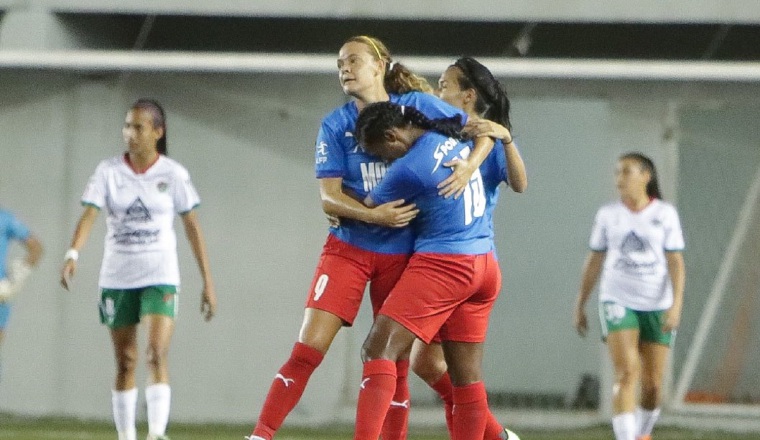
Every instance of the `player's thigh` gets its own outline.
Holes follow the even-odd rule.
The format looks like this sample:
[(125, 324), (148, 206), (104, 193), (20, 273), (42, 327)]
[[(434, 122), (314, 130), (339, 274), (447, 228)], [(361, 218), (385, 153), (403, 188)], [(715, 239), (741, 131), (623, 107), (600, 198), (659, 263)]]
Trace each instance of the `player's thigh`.
[(636, 314), (638, 318), (641, 332), (640, 339), (642, 343), (646, 342), (663, 345), (668, 347), (672, 346), (675, 339), (675, 331), (663, 331), (663, 326), (665, 322), (665, 310), (656, 310), (654, 311), (637, 311)]
[(647, 385), (653, 386), (660, 385), (663, 381), (669, 358), (670, 350), (670, 346), (664, 344), (652, 342), (641, 341), (639, 349), (641, 360), (641, 372), (642, 382)]
[(134, 326), (140, 322), (140, 299), (139, 289), (117, 289), (101, 288), (101, 298), (99, 304), (99, 310), (101, 323), (113, 330), (125, 327)]
[(475, 270), (476, 276), (472, 288), (475, 289), (469, 297), (455, 308), (446, 322), (440, 330), (440, 336), (442, 340), (469, 343), (481, 343), (485, 341), (489, 322), (490, 315), (501, 288), (501, 272), (498, 265), (492, 254), (477, 255), (475, 262)]
[(324, 354), (328, 351), (336, 335), (344, 325), (344, 320), (337, 315), (327, 311), (307, 307), (304, 312), (304, 316), (298, 339), (299, 342), (317, 350)]
[(418, 253), (413, 255), (402, 276), (391, 292), (380, 310), (379, 314), (388, 316), (408, 329), (424, 342), (429, 343), (438, 333), (453, 311), (472, 294), (472, 283), (475, 276), (474, 256)]
[(451, 378), (452, 382), (455, 386), (465, 386), (482, 380), (483, 343), (474, 343), (450, 341), (443, 340), (443, 349)]
[(374, 316), (376, 316), (385, 301), (393, 288), (401, 277), (409, 261), (410, 255), (396, 254), (376, 254), (369, 289), (370, 299)]
[(324, 311), (339, 317), (345, 325), (352, 325), (360, 308), (366, 285), (370, 278), (373, 261), (372, 253), (349, 245), (331, 236), (326, 243), (313, 277), (306, 302), (305, 307)]
[(179, 294), (177, 286), (171, 285), (154, 285), (138, 289), (140, 296), (140, 317), (142, 318), (151, 315), (157, 315), (166, 317), (172, 321), (177, 318)]

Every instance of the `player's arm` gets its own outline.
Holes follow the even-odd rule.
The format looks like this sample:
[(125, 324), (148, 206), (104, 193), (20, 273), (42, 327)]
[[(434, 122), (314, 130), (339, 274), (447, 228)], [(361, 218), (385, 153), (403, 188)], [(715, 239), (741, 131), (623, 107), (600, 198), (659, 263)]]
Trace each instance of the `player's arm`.
[(201, 312), (207, 322), (213, 317), (216, 311), (217, 303), (214, 284), (211, 274), (210, 266), (203, 233), (195, 210), (189, 210), (181, 215), (186, 235), (189, 242), (201, 274), (203, 281), (203, 286), (201, 302)]
[(404, 205), (404, 200), (396, 200), (376, 206), (368, 207), (344, 192), (342, 184), (342, 178), (337, 177), (333, 178), (319, 178), (320, 196), (323, 210), (328, 216), (348, 218), (389, 227), (405, 227), (419, 212), (413, 204)]
[(490, 153), (494, 145), (494, 140), (489, 137), (479, 137), (474, 140), (474, 146), (472, 151), (466, 160), (462, 159), (452, 160), (443, 165), (452, 168), (452, 174), (447, 178), (438, 184), (439, 194), (447, 198), (451, 196), (457, 198), (463, 193), (473, 174), (481, 165)]
[(513, 191), (521, 193), (527, 189), (527, 175), (524, 162), (516, 145), (514, 144), (512, 134), (508, 128), (496, 122), (481, 118), (471, 117), (463, 129), (473, 138), (488, 137), (502, 140), (505, 155), (507, 160), (508, 182)]
[(588, 254), (583, 266), (580, 287), (574, 312), (574, 325), (578, 333), (583, 337), (587, 333), (588, 325), (585, 310), (586, 303), (592, 293), (601, 272), (606, 255), (606, 252), (595, 251), (591, 250)]
[(8, 269), (8, 278), (0, 280), (0, 302), (7, 301), (20, 291), (26, 281), (31, 274), (33, 268), (37, 266), (42, 254), (42, 246), (39, 240), (32, 235), (27, 233), (25, 237), (21, 241), (26, 250), (26, 254), (25, 258), (14, 259), (10, 264)]
[(43, 247), (40, 241), (34, 236), (30, 235), (27, 239), (22, 242), (26, 250), (26, 255), (23, 261), (30, 267), (36, 267), (38, 264), (43, 252)]
[(76, 227), (71, 243), (70, 247), (64, 258), (64, 264), (62, 269), (60, 282), (63, 287), (68, 290), (71, 277), (73, 277), (76, 271), (79, 252), (84, 246), (90, 235), (94, 223), (99, 213), (99, 208), (88, 204), (85, 207)]
[(675, 329), (679, 326), (683, 303), (685, 282), (685, 267), (682, 252), (678, 251), (666, 251), (665, 254), (673, 292), (673, 304), (670, 309), (666, 312), (665, 321), (663, 325), (663, 331), (667, 332)]

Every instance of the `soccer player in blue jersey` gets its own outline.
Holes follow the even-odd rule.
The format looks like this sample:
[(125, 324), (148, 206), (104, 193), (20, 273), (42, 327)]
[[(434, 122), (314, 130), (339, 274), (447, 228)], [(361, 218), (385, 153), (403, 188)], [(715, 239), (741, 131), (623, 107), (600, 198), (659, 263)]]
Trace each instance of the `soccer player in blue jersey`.
[[(338, 332), (344, 326), (352, 325), (360, 306), (365, 288), (369, 282), (373, 311), (377, 311), (405, 268), (413, 248), (414, 236), (408, 225), (418, 212), (415, 206), (397, 198), (369, 209), (360, 202), (382, 179), (386, 171), (386, 163), (381, 159), (368, 153), (355, 141), (354, 132), (359, 112), (370, 103), (388, 101), (417, 107), (432, 118), (460, 115), (464, 118), (464, 113), (428, 93), (433, 90), (424, 79), (415, 75), (402, 65), (393, 61), (386, 46), (374, 37), (358, 36), (348, 39), (340, 49), (337, 63), (339, 80), (344, 93), (352, 97), (352, 101), (334, 110), (324, 118), (316, 141), (315, 166), (323, 209), (328, 215), (340, 218), (340, 225), (331, 227), (310, 288), (300, 333), (289, 358), (276, 374), (250, 439), (270, 440), (300, 399), (311, 375), (321, 362)], [(406, 435), (409, 393), (406, 381), (409, 359), (399, 359), (397, 392), (392, 399), (397, 403), (389, 413), (382, 433), (385, 440), (403, 439)], [(480, 158), (448, 175), (438, 190), (447, 196), (460, 194), (472, 173), (487, 155), (494, 142), (487, 140), (473, 150)]]
[[(31, 272), (32, 268), (36, 267), (42, 254), (42, 246), (39, 240), (32, 235), (28, 227), (9, 211), (0, 208), (0, 345), (3, 340), (11, 309), (11, 299), (22, 287)], [(12, 240), (22, 243), (26, 250), (25, 257), (8, 263), (9, 246)]]
[[(494, 233), (492, 214), (498, 200), (501, 182), (506, 182), (514, 192), (521, 193), (527, 188), (527, 176), (524, 162), (512, 138), (510, 116), (510, 102), (504, 89), (487, 67), (471, 57), (462, 57), (444, 71), (439, 79), (436, 95), (445, 101), (465, 111), (469, 117), (465, 130), (472, 136), (488, 136), (497, 139), (496, 145), (486, 160), (480, 167), (487, 202), (485, 215), (489, 220), (492, 240)], [(411, 359), (411, 369), (439, 394), (444, 403), (448, 428), (451, 434), (453, 405), (451, 380), (447, 371), (440, 340), (437, 336), (430, 344), (425, 344), (418, 340), (414, 343)], [(491, 413), (488, 418), (484, 439), (493, 440), (515, 438), (515, 434), (505, 429)]]
[(481, 373), (482, 345), (485, 339), (489, 315), (500, 289), (501, 275), (494, 256), (489, 219), (485, 216), (487, 203), (483, 179), (479, 169), (474, 172), (459, 199), (439, 196), (438, 184), (452, 172), (443, 165), (458, 158), (467, 159), (471, 148), (460, 140), (461, 117), (431, 120), (415, 108), (390, 102), (378, 102), (367, 106), (358, 118), (355, 135), (366, 151), (393, 163), (387, 170), (383, 179), (364, 200), (368, 207), (400, 199), (414, 203), (419, 211), (414, 223), (414, 253), (402, 275), (382, 305), (362, 350), (364, 368), (357, 408), (355, 440), (376, 440), (381, 433), (381, 427), (395, 390), (397, 372), (396, 363), (410, 348), (417, 337), (427, 344), (440, 334), (453, 386), (453, 401), (456, 407), (453, 418), (453, 438), (460, 440), (483, 440), (489, 411)]

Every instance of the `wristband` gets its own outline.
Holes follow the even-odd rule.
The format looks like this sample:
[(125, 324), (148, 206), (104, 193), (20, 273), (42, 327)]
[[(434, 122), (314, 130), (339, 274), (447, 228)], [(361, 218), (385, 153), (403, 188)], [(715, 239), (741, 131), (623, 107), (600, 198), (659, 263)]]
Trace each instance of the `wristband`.
[(79, 253), (76, 249), (70, 248), (71, 249), (67, 250), (64, 256), (64, 261), (66, 261), (70, 260), (77, 261), (79, 257)]

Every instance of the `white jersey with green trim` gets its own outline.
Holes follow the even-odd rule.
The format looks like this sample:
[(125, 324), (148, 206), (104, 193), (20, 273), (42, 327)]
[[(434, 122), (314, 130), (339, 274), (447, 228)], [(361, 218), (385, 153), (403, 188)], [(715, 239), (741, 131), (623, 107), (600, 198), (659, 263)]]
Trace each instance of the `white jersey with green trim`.
[(107, 212), (107, 233), (104, 245), (104, 252), (99, 281), (100, 288), (124, 289), (166, 284), (179, 286), (180, 281), (176, 237), (173, 225), (175, 214), (189, 212), (201, 202), (187, 170), (180, 163), (162, 155), (146, 172), (138, 174), (134, 172), (127, 162), (125, 156), (112, 157), (101, 162), (90, 179), (81, 200), (84, 205), (92, 205)]
[(685, 245), (678, 213), (672, 205), (659, 199), (653, 199), (643, 210), (636, 212), (631, 211), (620, 201), (605, 205), (597, 212), (589, 243), (592, 251), (607, 252), (600, 283), (600, 301), (612, 301), (631, 309), (641, 311), (664, 310), (670, 308), (673, 302), (673, 292), (665, 252), (682, 251)]

